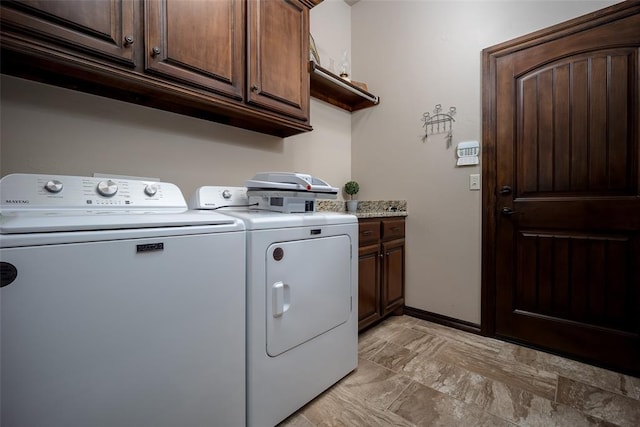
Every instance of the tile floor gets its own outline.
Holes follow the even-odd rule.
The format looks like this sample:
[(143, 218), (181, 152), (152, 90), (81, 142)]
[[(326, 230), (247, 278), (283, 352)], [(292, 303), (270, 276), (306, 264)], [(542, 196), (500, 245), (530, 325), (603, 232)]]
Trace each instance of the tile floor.
[(282, 423), (280, 427), (341, 426), (614, 426), (640, 426), (640, 378), (628, 376), (516, 345), (475, 335), (407, 316), (390, 318), (359, 336), (359, 366), (356, 370)]

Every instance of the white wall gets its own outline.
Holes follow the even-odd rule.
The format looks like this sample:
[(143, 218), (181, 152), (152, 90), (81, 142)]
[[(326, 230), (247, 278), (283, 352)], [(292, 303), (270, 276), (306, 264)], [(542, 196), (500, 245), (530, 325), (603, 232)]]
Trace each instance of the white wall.
[[(200, 185), (241, 185), (256, 172), (274, 170), (307, 172), (318, 176), (339, 187), (351, 177), (351, 117), (349, 113), (313, 99), (311, 103), (311, 122), (315, 130), (311, 132), (283, 139), (162, 111), (2, 75), (1, 79), (0, 144), (0, 172), (2, 176), (12, 172), (87, 175), (98, 172), (128, 175), (159, 177), (163, 180), (176, 183), (187, 197)], [(350, 8), (341, 1), (336, 5), (330, 1), (311, 10), (311, 27), (335, 37), (322, 40), (327, 49), (340, 51), (344, 40), (350, 40)], [(331, 10), (331, 14), (323, 13), (322, 8)], [(334, 27), (337, 18), (342, 24)]]
[[(359, 199), (406, 199), (408, 203), (406, 278), (406, 305), (474, 323), (480, 323), (481, 257), (481, 193), (469, 191), (469, 174), (480, 173), (480, 166), (455, 168), (455, 144), (468, 140), (481, 140), (481, 49), (616, 3), (612, 1), (397, 1), (363, 0), (352, 6), (353, 78), (368, 83), (369, 90), (382, 98), (379, 106), (355, 113), (352, 117), (352, 177), (361, 183)], [(454, 105), (457, 109), (453, 133), (453, 147), (447, 148), (443, 135), (437, 135), (424, 142), (423, 113), (432, 111), (437, 103), (447, 110)]]

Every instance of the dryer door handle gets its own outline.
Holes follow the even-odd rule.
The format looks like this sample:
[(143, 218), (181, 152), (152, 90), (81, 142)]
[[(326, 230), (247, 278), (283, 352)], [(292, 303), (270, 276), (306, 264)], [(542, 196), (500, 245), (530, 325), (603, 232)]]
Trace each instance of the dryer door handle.
[(272, 285), (272, 295), (273, 317), (280, 317), (289, 309), (290, 305), (290, 289), (288, 285), (280, 281)]

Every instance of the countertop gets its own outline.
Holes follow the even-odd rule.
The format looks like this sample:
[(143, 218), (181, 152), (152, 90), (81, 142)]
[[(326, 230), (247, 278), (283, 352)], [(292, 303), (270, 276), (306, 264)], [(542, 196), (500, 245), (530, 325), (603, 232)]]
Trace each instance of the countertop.
[[(378, 200), (374, 201), (359, 201), (357, 211), (353, 213), (356, 217), (361, 218), (399, 217), (404, 217), (408, 216), (407, 207), (407, 202), (404, 200)], [(346, 202), (339, 200), (318, 200), (317, 207), (318, 211), (346, 212)]]

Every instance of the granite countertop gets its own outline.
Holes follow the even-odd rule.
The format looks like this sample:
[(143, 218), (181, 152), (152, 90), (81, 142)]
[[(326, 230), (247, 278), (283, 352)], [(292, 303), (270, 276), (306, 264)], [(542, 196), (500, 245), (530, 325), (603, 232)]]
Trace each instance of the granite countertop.
[[(376, 201), (359, 201), (357, 212), (354, 213), (356, 217), (361, 218), (394, 217), (404, 217), (408, 216), (407, 207), (407, 202), (404, 200), (380, 200)], [(342, 212), (346, 213), (346, 205), (345, 201), (337, 200), (317, 200), (317, 211), (323, 211)]]

